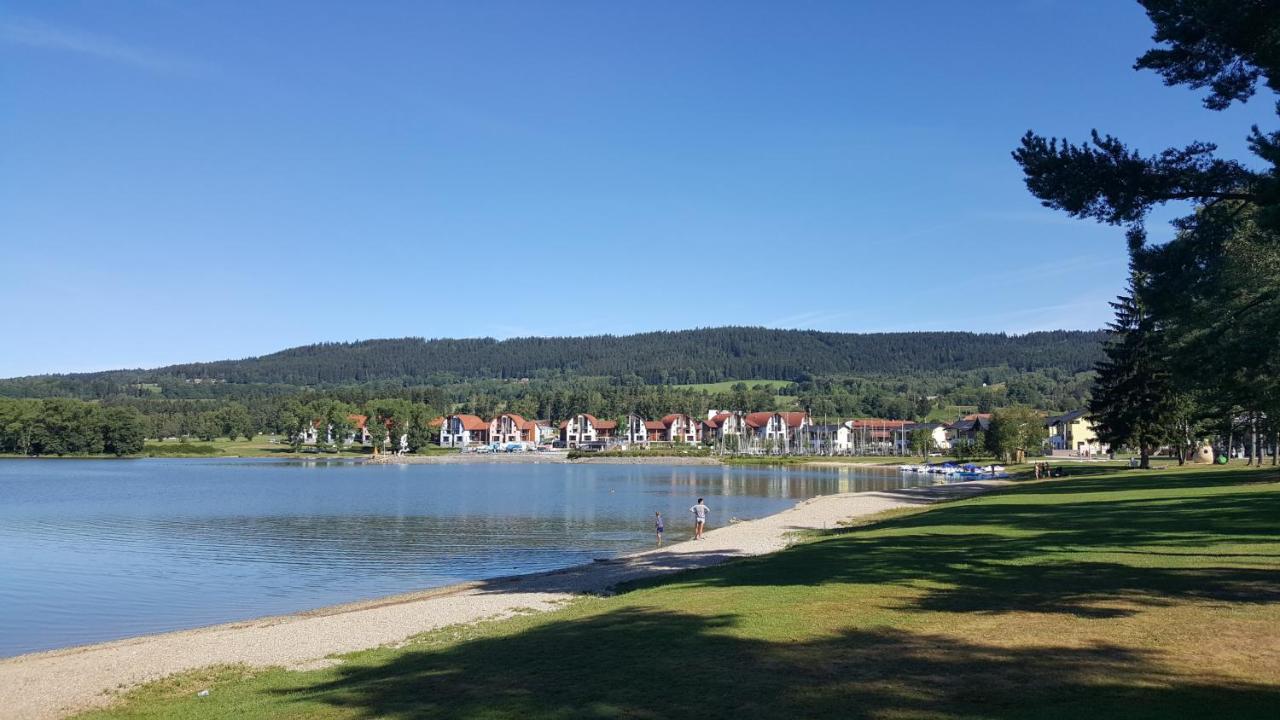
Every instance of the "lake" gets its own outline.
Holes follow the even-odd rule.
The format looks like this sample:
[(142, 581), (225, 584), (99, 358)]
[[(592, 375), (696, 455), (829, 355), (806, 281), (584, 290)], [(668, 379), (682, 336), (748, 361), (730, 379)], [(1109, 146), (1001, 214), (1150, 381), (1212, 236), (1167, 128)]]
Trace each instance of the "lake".
[(709, 527), (772, 514), (815, 495), (911, 486), (929, 480), (877, 469), (555, 464), (368, 465), (349, 462), (158, 459), (120, 460), (11, 460), (0, 460), (0, 656), (284, 613), (477, 579), (558, 568), (653, 546), (653, 512), (665, 514), (669, 542), (690, 537), (690, 506), (701, 495), (712, 508)]

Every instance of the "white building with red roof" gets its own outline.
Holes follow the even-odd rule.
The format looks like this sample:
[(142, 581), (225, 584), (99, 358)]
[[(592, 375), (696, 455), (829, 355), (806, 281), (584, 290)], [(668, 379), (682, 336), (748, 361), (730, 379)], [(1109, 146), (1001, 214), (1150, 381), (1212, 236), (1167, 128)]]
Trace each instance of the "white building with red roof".
[(786, 453), (802, 447), (802, 435), (810, 423), (808, 412), (792, 411), (790, 412), (762, 412), (748, 413), (743, 420), (747, 430), (748, 446), (753, 449), (765, 451)]
[(489, 442), (494, 443), (506, 444), (519, 443), (537, 443), (539, 438), (536, 421), (526, 419), (520, 415), (512, 413), (503, 413), (489, 422)]
[(620, 436), (623, 441), (630, 445), (644, 446), (651, 442), (661, 441), (665, 439), (665, 427), (661, 421), (650, 421), (635, 413), (630, 413), (626, 419), (626, 424)]
[(703, 440), (708, 443), (719, 445), (735, 445), (741, 448), (746, 430), (743, 413), (733, 412), (710, 410), (707, 419), (703, 423)]
[(689, 415), (681, 413), (675, 413), (664, 416), (661, 421), (665, 434), (664, 441), (674, 443), (696, 444), (701, 442), (702, 436), (702, 423)]
[(573, 416), (560, 424), (560, 439), (566, 448), (574, 449), (586, 444), (591, 444), (611, 440), (616, 436), (618, 425), (617, 421), (601, 420), (590, 414), (582, 413)]
[(490, 444), (490, 423), (474, 415), (464, 414), (448, 415), (442, 423), (440, 437), (440, 446), (446, 447), (462, 448)]

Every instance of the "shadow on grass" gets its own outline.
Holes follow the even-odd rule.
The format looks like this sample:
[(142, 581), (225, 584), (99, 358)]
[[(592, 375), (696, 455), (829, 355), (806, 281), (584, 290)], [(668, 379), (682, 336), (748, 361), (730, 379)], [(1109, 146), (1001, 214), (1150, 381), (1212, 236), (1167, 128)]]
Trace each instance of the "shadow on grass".
[(1051, 494), (1073, 494), (1100, 491), (1159, 489), (1181, 489), (1230, 485), (1252, 482), (1280, 482), (1280, 469), (1272, 468), (1211, 467), (1187, 465), (1181, 468), (1171, 468), (1167, 470), (1133, 470), (1111, 467), (1066, 466), (1067, 476), (1060, 482), (1039, 482), (1023, 478), (1019, 484), (1024, 491)]
[(333, 706), (361, 718), (673, 718), (677, 717), (796, 718), (928, 717), (933, 718), (1071, 718), (1268, 717), (1280, 701), (1280, 688), (1204, 677), (1191, 680), (1166, 674), (1156, 657), (1115, 646), (1002, 648), (892, 630), (856, 631), (799, 642), (775, 642), (743, 637), (733, 616), (707, 616), (641, 609), (624, 609), (588, 618), (542, 624), (521, 634), (476, 640), (436, 650), (408, 651), (383, 664), (339, 668), (335, 678), (323, 684), (279, 687), (273, 691), (278, 697)]
[[(281, 701), (312, 703), (362, 718), (667, 718), (680, 716), (754, 718), (1126, 718), (1271, 718), (1280, 703), (1280, 686), (1246, 682), (1206, 672), (1177, 675), (1159, 651), (1108, 644), (1061, 645), (1048, 638), (1034, 646), (1009, 647), (895, 628), (857, 629), (807, 638), (772, 629), (767, 616), (683, 612), (643, 605), (583, 617), (532, 623), (529, 629), (436, 647), (371, 653), (331, 672), (322, 683), (287, 674), (270, 690)], [(1217, 486), (1250, 478), (1209, 474), (1145, 476), (1140, 490), (1181, 490), (1132, 495), (1129, 475), (1100, 482), (1083, 492), (1127, 491), (1102, 498), (1044, 497), (1064, 485), (1027, 485), (978, 502), (950, 505), (851, 530), (782, 553), (649, 582), (687, 588), (816, 586), (831, 583), (902, 586), (912, 592), (888, 594), (901, 611), (932, 611), (987, 614), (1025, 610), (1098, 618), (1120, 617), (1151, 605), (1204, 600), (1262, 604), (1280, 601), (1275, 542), (1280, 520), (1280, 492), (1246, 484), (1224, 490)], [(1212, 547), (1236, 543), (1219, 556)]]
[[(792, 548), (785, 555), (761, 558), (678, 578), (684, 584), (721, 587), (896, 583), (918, 589), (904, 609), (988, 613), (1029, 611), (1071, 614), (1084, 617), (1114, 617), (1137, 612), (1143, 605), (1162, 605), (1181, 600), (1207, 600), (1262, 604), (1280, 601), (1280, 581), (1275, 544), (1280, 533), (1280, 492), (1244, 485), (1227, 492), (1193, 492), (1206, 478), (1152, 478), (1159, 488), (1180, 487), (1189, 491), (1178, 495), (1082, 502), (1017, 500), (1021, 493), (1044, 493), (1033, 486), (1019, 487), (987, 502), (950, 505), (861, 528), (833, 532), (834, 537)], [(1220, 544), (1242, 545), (1218, 554), (1212, 549)], [(1118, 489), (1115, 481), (1094, 490)]]

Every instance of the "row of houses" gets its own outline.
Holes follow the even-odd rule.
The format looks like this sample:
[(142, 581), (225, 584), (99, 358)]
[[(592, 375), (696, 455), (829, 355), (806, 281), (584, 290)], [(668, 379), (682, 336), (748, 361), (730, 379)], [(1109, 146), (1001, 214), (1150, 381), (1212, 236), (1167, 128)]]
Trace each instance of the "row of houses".
[(808, 412), (767, 412), (745, 413), (710, 411), (705, 420), (681, 413), (669, 414), (657, 420), (648, 420), (636, 414), (630, 414), (621, 422), (613, 420), (601, 420), (590, 414), (578, 414), (560, 424), (559, 439), (565, 448), (591, 448), (608, 445), (646, 446), (653, 444), (709, 444), (733, 449), (766, 448), (799, 448), (805, 432), (811, 424)]
[(541, 444), (554, 440), (554, 432), (549, 421), (527, 419), (520, 415), (512, 413), (505, 413), (487, 421), (475, 415), (465, 414), (450, 415), (433, 421), (431, 425), (440, 427), (439, 444), (443, 447), (460, 448), (475, 447), (496, 444)]
[[(602, 419), (588, 413), (578, 413), (554, 426), (547, 420), (530, 420), (516, 414), (506, 413), (489, 420), (466, 414), (451, 415), (432, 422), (440, 428), (440, 446), (461, 448), (520, 443), (538, 445), (553, 442), (562, 448), (595, 450), (681, 444), (713, 446), (727, 452), (829, 454), (911, 454), (912, 438), (920, 430), (928, 433), (936, 450), (945, 452), (958, 444), (973, 443), (991, 427), (991, 413), (972, 413), (950, 423), (923, 423), (873, 418), (856, 419), (834, 424), (814, 424), (808, 412), (740, 412), (711, 410), (704, 419), (676, 412), (653, 421), (633, 413), (620, 420)], [(1046, 418), (1050, 449), (1081, 454), (1106, 453), (1083, 410)]]
[[(577, 414), (553, 427), (550, 421), (527, 419), (515, 413), (504, 413), (488, 421), (466, 413), (433, 419), (431, 426), (439, 429), (439, 443), (442, 447), (459, 448), (519, 444), (534, 446), (552, 443), (568, 449), (606, 449), (681, 444), (713, 446), (727, 452), (829, 454), (911, 454), (912, 437), (919, 431), (928, 432), (935, 449), (945, 452), (958, 444), (972, 443), (991, 428), (991, 413), (972, 413), (950, 423), (927, 423), (871, 418), (856, 419), (834, 424), (815, 424), (807, 412), (739, 412), (711, 410), (704, 419), (681, 413), (672, 413), (653, 421), (634, 413), (621, 420), (604, 420), (587, 413)], [(1098, 440), (1092, 423), (1083, 409), (1045, 418), (1049, 449), (1059, 454), (1088, 455), (1106, 453), (1108, 448)], [(351, 430), (337, 439), (331, 426), (323, 430), (327, 443), (364, 444), (371, 442), (365, 415), (350, 415)], [(301, 433), (301, 441), (313, 445), (321, 435), (321, 422), (313, 422)], [(408, 446), (407, 435), (385, 440), (386, 448), (403, 452)]]

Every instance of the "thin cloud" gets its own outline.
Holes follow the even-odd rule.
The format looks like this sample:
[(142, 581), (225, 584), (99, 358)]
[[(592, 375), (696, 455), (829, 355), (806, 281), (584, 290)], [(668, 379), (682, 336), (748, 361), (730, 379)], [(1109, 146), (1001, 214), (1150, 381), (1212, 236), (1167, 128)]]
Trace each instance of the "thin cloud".
[(811, 328), (831, 322), (849, 316), (848, 312), (810, 311), (779, 318), (763, 323), (764, 327), (785, 329), (806, 328)]
[(58, 27), (37, 20), (0, 20), (0, 41), (10, 45), (75, 54), (164, 74), (196, 74), (209, 70), (206, 65), (127, 44), (109, 37)]

